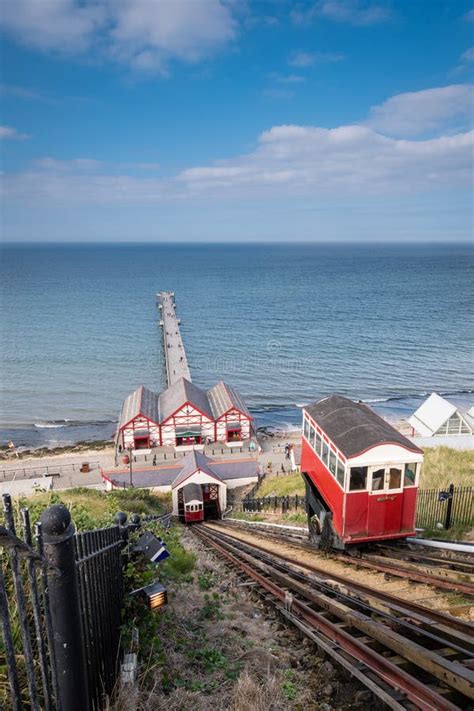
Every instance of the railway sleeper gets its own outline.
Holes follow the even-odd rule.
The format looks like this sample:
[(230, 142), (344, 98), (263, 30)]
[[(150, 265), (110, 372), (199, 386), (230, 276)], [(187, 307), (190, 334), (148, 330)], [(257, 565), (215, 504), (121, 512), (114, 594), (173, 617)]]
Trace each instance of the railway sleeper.
[[(299, 618), (275, 600), (275, 595), (281, 592), (281, 588), (277, 588), (271, 583), (274, 593), (268, 596), (284, 616), (292, 620), (296, 626), (307, 629), (307, 635), (338, 661), (369, 688), (390, 708), (400, 711), (412, 707), (412, 703), (407, 704), (408, 698), (412, 700), (418, 708), (427, 709), (449, 709), (453, 711), (457, 708), (448, 701), (444, 702), (435, 689), (428, 689), (425, 685), (421, 686), (416, 677), (407, 677), (394, 684), (393, 670), (391, 673), (392, 681), (388, 683), (390, 676), (386, 676), (386, 672), (380, 676), (380, 664), (376, 663), (374, 670), (367, 666), (367, 673), (363, 674), (359, 669), (360, 659), (345, 649), (343, 655), (338, 653), (337, 648), (332, 648), (325, 643), (324, 634), (319, 628), (310, 628), (306, 620)], [(222, 555), (239, 567), (242, 563), (232, 554), (223, 552)], [(300, 603), (301, 611), (307, 610), (306, 614), (311, 616), (313, 612)], [(431, 699), (438, 699), (439, 703), (433, 706), (433, 701), (428, 701), (431, 692)], [(247, 565), (249, 577), (254, 577)], [(397, 667), (391, 664), (392, 670)], [(219, 550), (220, 544), (216, 544)]]
[[(474, 583), (455, 580), (446, 580), (433, 574), (431, 569), (427, 572), (422, 572), (413, 565), (411, 571), (401, 566), (397, 569), (390, 565), (387, 558), (380, 556), (378, 562), (369, 561), (370, 554), (362, 554), (359, 550), (357, 554), (351, 555), (332, 552), (331, 557), (339, 562), (345, 567), (351, 567), (361, 571), (365, 568), (386, 572), (390, 576), (406, 579), (409, 585), (426, 584), (442, 589), (459, 592), (468, 595), (474, 596)], [(324, 554), (309, 543), (289, 540), (287, 536), (272, 533), (251, 527), (242, 526), (236, 524), (231, 527), (246, 530), (252, 530), (252, 534), (268, 539), (272, 538), (282, 541), (287, 545), (310, 551), (318, 557), (328, 556)]]
[[(432, 566), (417, 563), (417, 564), (408, 562), (404, 559), (400, 568), (409, 572), (420, 573), (424, 575), (428, 575), (434, 577), (438, 577), (451, 582), (459, 582), (474, 586), (473, 580), (470, 574), (459, 571), (455, 571), (440, 567), (436, 568)], [(363, 559), (378, 564), (387, 565), (388, 557), (369, 554), (364, 554)]]
[[(337, 576), (333, 579), (325, 576), (324, 571), (316, 566), (300, 561), (295, 561), (286, 556), (279, 554), (278, 558), (310, 571), (319, 578), (320, 582), (340, 589), (341, 593), (363, 601), (371, 606), (393, 615), (408, 619), (425, 624), (425, 629), (431, 628), (435, 624), (442, 625), (443, 629), (449, 626), (450, 634), (453, 635), (453, 629), (461, 632), (459, 639), (464, 646), (467, 642), (467, 649), (474, 651), (474, 625), (464, 623), (449, 615), (433, 610), (429, 610), (429, 617), (427, 617), (428, 611), (417, 603), (411, 603), (405, 600), (400, 604), (408, 605), (410, 612), (407, 616), (407, 609), (394, 602), (387, 593), (380, 591), (368, 590), (366, 586), (355, 582), (351, 582), (352, 590), (348, 588), (346, 578), (342, 579)], [(258, 548), (268, 555), (268, 550), (257, 545)], [(467, 628), (468, 634), (463, 633)]]
[(446, 683), (470, 699), (474, 699), (474, 674), (460, 664), (446, 659), (432, 651), (405, 637), (394, 631), (382, 623), (372, 619), (363, 613), (353, 610), (342, 603), (315, 592), (293, 579), (286, 573), (282, 573), (277, 571), (261, 561), (239, 549), (236, 545), (224, 543), (224, 545), (237, 551), (237, 555), (241, 557), (252, 565), (257, 565), (271, 579), (276, 579), (280, 585), (300, 594), (304, 599), (330, 612), (383, 643), (387, 647), (411, 661), (418, 667), (428, 672), (441, 682)]
[[(404, 629), (409, 629), (416, 639), (422, 639), (425, 643), (428, 642), (432, 646), (441, 646), (445, 645), (446, 640), (439, 638), (439, 635), (434, 635), (432, 631), (432, 622), (425, 617), (415, 620), (415, 625), (412, 624), (411, 618), (398, 617), (383, 610), (386, 619), (382, 618), (382, 622), (392, 628), (398, 629), (401, 625)], [(329, 583), (335, 583), (329, 579), (319, 579), (315, 580), (293, 570), (291, 574), (305, 585), (309, 583), (327, 587)], [(344, 586), (346, 592), (342, 593), (337, 584), (331, 589), (336, 595), (350, 596), (349, 605), (360, 605), (360, 596), (349, 595), (350, 591)], [(466, 649), (460, 640), (456, 639), (455, 632), (449, 635), (450, 640), (454, 637), (453, 644), (457, 644), (458, 650), (465, 654), (469, 654), (469, 648)], [(268, 553), (261, 553), (253, 554), (257, 559), (262, 561), (269, 560)], [(287, 572), (288, 568), (272, 561), (272, 569), (276, 568)], [(248, 548), (247, 544), (240, 541), (239, 544), (242, 549)], [(327, 617), (328, 609), (322, 611), (319, 608), (319, 614), (323, 614)], [(372, 608), (371, 602), (364, 601), (364, 606)], [(420, 620), (424, 622), (424, 625), (417, 624)], [(376, 615), (371, 615), (372, 619), (376, 619)], [(338, 619), (334, 615), (331, 619)], [(468, 638), (472, 642), (472, 639)]]

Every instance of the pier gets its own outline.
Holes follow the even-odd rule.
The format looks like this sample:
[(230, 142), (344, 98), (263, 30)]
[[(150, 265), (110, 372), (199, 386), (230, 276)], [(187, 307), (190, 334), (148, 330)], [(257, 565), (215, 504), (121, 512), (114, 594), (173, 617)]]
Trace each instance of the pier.
[(191, 376), (185, 350), (180, 331), (180, 320), (177, 318), (174, 292), (164, 291), (156, 294), (156, 300), (157, 306), (160, 312), (160, 325), (162, 330), (167, 386), (168, 388), (181, 378), (191, 381)]

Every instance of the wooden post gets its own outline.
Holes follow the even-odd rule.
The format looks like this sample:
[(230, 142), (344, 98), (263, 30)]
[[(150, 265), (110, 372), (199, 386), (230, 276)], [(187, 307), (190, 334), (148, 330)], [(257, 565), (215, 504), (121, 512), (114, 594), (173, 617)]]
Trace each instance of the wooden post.
[(448, 490), (449, 496), (447, 503), (445, 522), (444, 527), (446, 531), (451, 527), (452, 511), (453, 500), (454, 490), (454, 484), (451, 483)]

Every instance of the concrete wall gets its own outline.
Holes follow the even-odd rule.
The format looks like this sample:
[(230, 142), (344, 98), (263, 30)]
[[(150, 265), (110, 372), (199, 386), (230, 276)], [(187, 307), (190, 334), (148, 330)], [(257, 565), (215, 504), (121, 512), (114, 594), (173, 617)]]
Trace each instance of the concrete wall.
[(423, 449), (424, 448), (444, 446), (458, 450), (474, 450), (474, 435), (444, 435), (436, 436), (424, 437), (414, 436), (409, 438), (414, 444)]

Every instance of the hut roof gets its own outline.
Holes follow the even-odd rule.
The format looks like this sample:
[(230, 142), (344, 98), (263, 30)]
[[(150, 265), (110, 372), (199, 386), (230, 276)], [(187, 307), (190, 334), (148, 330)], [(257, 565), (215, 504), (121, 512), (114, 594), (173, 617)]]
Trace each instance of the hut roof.
[(194, 450), (185, 456), (183, 466), (178, 475), (174, 480), (172, 484), (172, 488), (175, 488), (181, 484), (198, 470), (220, 482), (224, 481), (214, 468), (212, 460), (211, 460), (199, 451)]
[(343, 454), (349, 458), (381, 444), (396, 444), (414, 452), (422, 452), (419, 448), (392, 426), (363, 403), (357, 403), (347, 398), (337, 395), (332, 395), (304, 408)]

